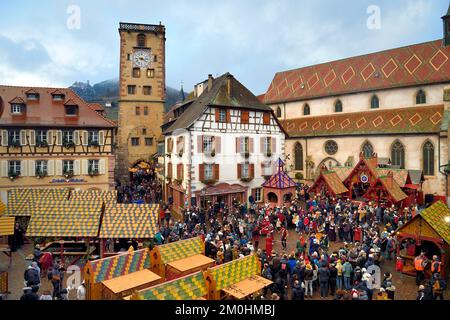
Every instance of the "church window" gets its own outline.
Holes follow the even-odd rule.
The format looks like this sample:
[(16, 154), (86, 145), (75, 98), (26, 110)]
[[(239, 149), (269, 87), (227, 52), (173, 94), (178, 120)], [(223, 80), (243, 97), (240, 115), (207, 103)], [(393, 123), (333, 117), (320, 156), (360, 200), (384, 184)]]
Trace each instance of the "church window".
[(379, 98), (375, 95), (373, 95), (371, 99), (371, 109), (375, 109), (379, 108)]
[(419, 90), (417, 93), (416, 98), (416, 104), (425, 104), (426, 102), (426, 95), (424, 91), (423, 90)]
[(368, 141), (367, 141), (363, 144), (362, 148), (362, 151), (365, 158), (367, 158), (372, 157), (372, 156), (374, 152), (372, 144)]
[(310, 115), (310, 108), (309, 104), (306, 103), (303, 108), (303, 115)]
[(341, 101), (339, 100), (338, 99), (335, 103), (335, 112), (342, 112), (343, 110), (343, 106)]
[(303, 170), (303, 149), (301, 144), (297, 142), (295, 145), (295, 151), (294, 149), (295, 157), (295, 170)]
[(338, 146), (336, 142), (333, 140), (330, 140), (326, 141), (324, 146), (325, 150), (325, 151), (328, 155), (332, 155), (336, 154), (338, 150)]
[(423, 169), (424, 175), (432, 176), (435, 172), (434, 167), (434, 145), (429, 141), (427, 141), (423, 146)]
[(405, 151), (404, 146), (401, 142), (397, 140), (393, 144), (391, 148), (391, 164), (401, 169), (405, 169)]
[(279, 119), (282, 115), (282, 112), (280, 107), (277, 107), (276, 111), (276, 115)]

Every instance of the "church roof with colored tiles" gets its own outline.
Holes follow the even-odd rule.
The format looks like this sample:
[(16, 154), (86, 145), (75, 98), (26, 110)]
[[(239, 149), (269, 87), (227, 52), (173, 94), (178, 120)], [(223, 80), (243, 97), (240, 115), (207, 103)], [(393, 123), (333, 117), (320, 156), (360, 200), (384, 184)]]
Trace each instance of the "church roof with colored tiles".
[(153, 238), (158, 231), (159, 226), (158, 222), (159, 218), (159, 205), (141, 204), (111, 204), (105, 207), (105, 211), (103, 217), (99, 238), (129, 238), (148, 239)]
[(450, 218), (450, 210), (442, 201), (438, 201), (429, 207), (423, 210), (420, 214), (427, 223), (430, 224), (433, 229), (450, 245), (450, 229), (445, 220)]
[(407, 196), (402, 190), (395, 180), (394, 180), (392, 176), (380, 176), (379, 179), (386, 190), (391, 196), (395, 202), (398, 202), (406, 198), (407, 198)]
[(347, 135), (389, 134), (404, 133), (436, 133), (440, 132), (441, 121), (444, 113), (444, 105), (433, 105), (435, 106), (414, 107), (394, 109), (378, 109), (375, 111), (369, 111), (349, 113), (343, 113), (321, 116), (305, 117), (281, 121), (282, 125), (290, 137), (338, 136)]
[(230, 262), (208, 269), (213, 278), (216, 282), (216, 290), (221, 290), (226, 288), (234, 284), (256, 275), (260, 275), (260, 269), (257, 256), (253, 254), (239, 259), (233, 260)]
[(158, 246), (157, 247), (161, 255), (161, 263), (165, 264), (199, 254), (204, 254), (204, 247), (202, 239), (199, 236), (194, 238), (174, 242)]
[(148, 249), (143, 249), (141, 250), (133, 251), (106, 258), (90, 261), (88, 263), (90, 267), (90, 270), (93, 274), (93, 283), (97, 283), (108, 280), (134, 272), (150, 268), (150, 254)]
[(450, 81), (450, 46), (442, 46), (442, 40), (427, 42), (343, 59), (276, 73), (264, 97), (264, 103), (269, 104), (291, 101), (295, 101), (335, 95), (409, 86), (445, 82)]
[(205, 296), (207, 293), (206, 283), (202, 272), (198, 272), (191, 275), (161, 284), (138, 292), (139, 299), (144, 300), (194, 300)]
[(327, 184), (331, 189), (334, 194), (337, 195), (347, 192), (348, 192), (348, 190), (342, 182), (339, 177), (337, 173), (333, 171), (329, 171), (327, 172), (323, 172), (322, 175)]
[(101, 201), (91, 201), (87, 202), (77, 201), (69, 201), (39, 201), (35, 207), (35, 211), (31, 217), (26, 234), (31, 237), (97, 237), (101, 219), (102, 205)]

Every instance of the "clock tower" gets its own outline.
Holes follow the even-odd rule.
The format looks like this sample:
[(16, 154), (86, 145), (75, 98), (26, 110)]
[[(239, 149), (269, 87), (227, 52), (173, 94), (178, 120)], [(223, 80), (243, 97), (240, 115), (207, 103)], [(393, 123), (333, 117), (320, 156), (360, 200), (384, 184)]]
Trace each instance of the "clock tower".
[(151, 156), (157, 152), (157, 142), (161, 135), (161, 126), (163, 122), (165, 95), (165, 27), (161, 24), (155, 25), (128, 23), (121, 23), (119, 28), (120, 40), (120, 67), (118, 131), (118, 156), (117, 177), (122, 181), (129, 181), (129, 168), (142, 161), (148, 162)]

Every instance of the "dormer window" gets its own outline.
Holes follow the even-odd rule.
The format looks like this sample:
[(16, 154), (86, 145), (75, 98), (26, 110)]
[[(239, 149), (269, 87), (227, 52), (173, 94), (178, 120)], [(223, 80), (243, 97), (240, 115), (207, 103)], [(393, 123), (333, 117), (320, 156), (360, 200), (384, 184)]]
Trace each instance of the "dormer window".
[(64, 95), (62, 94), (53, 94), (53, 100), (56, 101), (60, 101), (64, 100)]
[(39, 94), (37, 93), (28, 93), (26, 94), (27, 100), (39, 100)]
[(77, 116), (78, 114), (78, 106), (76, 105), (65, 105), (65, 110), (66, 116)]
[(23, 113), (23, 104), (12, 104), (11, 107), (11, 113), (15, 115), (19, 115)]

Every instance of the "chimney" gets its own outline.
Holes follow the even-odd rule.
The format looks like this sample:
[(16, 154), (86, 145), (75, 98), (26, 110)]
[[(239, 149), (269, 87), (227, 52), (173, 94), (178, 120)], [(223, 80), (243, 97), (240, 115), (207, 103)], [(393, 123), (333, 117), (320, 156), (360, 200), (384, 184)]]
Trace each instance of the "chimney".
[(227, 92), (229, 97), (231, 98), (232, 96), (232, 81), (231, 76), (228, 76), (227, 79)]
[(209, 92), (212, 88), (214, 78), (213, 78), (212, 74), (209, 74), (208, 77), (208, 90)]

